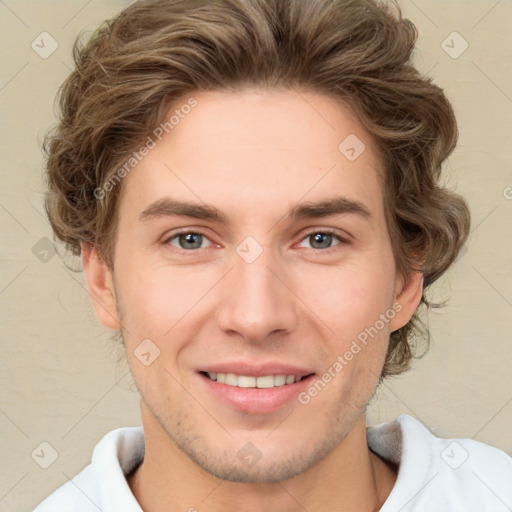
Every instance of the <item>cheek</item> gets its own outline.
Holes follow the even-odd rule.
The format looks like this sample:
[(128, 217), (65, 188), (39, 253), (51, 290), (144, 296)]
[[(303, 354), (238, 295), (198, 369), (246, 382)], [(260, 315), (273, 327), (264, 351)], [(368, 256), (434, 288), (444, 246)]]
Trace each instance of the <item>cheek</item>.
[(118, 295), (118, 304), (122, 318), (122, 324), (126, 333), (138, 337), (159, 338), (173, 326), (173, 318), (179, 313), (185, 298), (183, 295), (187, 293), (187, 288), (180, 283), (179, 277), (175, 276), (172, 282), (164, 272), (156, 272), (148, 268), (147, 263), (132, 262), (128, 260), (119, 265), (116, 282), (116, 291)]
[(128, 339), (135, 338), (129, 343), (136, 343), (139, 338), (149, 338), (164, 346), (173, 335), (193, 318), (196, 306), (199, 312), (203, 304), (200, 299), (206, 295), (218, 279), (217, 270), (212, 268), (200, 267), (171, 266), (167, 264), (145, 260), (126, 259), (119, 267), (118, 280), (116, 287), (118, 294), (122, 318), (122, 323)]
[(326, 267), (322, 270), (316, 270), (314, 278), (309, 281), (314, 282), (314, 286), (301, 286), (301, 296), (306, 304), (310, 305), (312, 311), (335, 333), (337, 338), (342, 344), (356, 336), (366, 328), (372, 326), (380, 316), (386, 312), (392, 305), (394, 292), (394, 267), (377, 262), (373, 265), (365, 265), (361, 262), (344, 267)]

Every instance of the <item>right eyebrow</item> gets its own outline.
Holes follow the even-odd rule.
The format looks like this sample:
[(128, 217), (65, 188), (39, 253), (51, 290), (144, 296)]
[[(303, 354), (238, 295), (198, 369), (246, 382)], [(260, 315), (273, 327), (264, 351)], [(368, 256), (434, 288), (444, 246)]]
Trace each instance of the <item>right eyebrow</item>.
[(175, 216), (182, 216), (195, 218), (214, 221), (227, 224), (227, 217), (216, 208), (212, 206), (183, 201), (179, 201), (171, 198), (163, 198), (156, 201), (143, 210), (139, 218), (143, 221), (156, 217)]

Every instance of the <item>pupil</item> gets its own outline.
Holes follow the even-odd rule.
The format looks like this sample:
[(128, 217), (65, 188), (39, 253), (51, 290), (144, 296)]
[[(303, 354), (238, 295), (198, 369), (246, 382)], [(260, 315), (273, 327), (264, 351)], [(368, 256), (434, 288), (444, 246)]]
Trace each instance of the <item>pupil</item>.
[[(185, 233), (187, 234), (180, 235), (179, 240), (182, 247), (182, 248), (187, 249), (200, 248), (201, 244), (201, 239), (202, 235), (195, 233)], [(185, 243), (185, 247), (183, 247), (183, 246)], [(189, 244), (188, 247), (186, 244)], [(189, 245), (192, 244), (192, 247)]]
[(329, 247), (332, 240), (332, 235), (331, 235), (327, 233), (317, 233), (313, 235), (312, 236), (314, 241), (313, 246), (314, 247), (314, 244), (319, 243), (321, 247), (315, 247), (316, 248), (327, 248)]

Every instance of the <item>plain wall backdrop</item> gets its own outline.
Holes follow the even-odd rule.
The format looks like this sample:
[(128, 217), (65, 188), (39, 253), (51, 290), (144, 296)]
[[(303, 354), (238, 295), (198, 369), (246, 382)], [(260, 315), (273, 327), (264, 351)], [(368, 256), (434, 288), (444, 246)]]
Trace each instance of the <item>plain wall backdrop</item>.
[[(94, 445), (109, 429), (140, 424), (138, 397), (118, 342), (96, 321), (81, 273), (71, 272), (65, 267), (61, 248), (55, 254), (51, 231), (42, 209), (43, 194), (41, 140), (55, 121), (53, 106), (55, 93), (72, 66), (71, 47), (79, 31), (93, 29), (128, 3), (118, 0), (32, 1), (0, 0), (0, 49), (3, 65), (0, 73), (1, 157), (0, 219), (2, 231), (0, 288), (1, 322), (1, 388), (0, 421), (1, 435), (0, 511), (26, 512), (89, 463)], [(472, 211), (472, 231), (466, 247), (449, 273), (433, 286), (430, 298), (449, 301), (446, 307), (428, 314), (432, 338), (430, 350), (408, 373), (382, 384), (368, 411), (368, 423), (387, 421), (402, 413), (412, 414), (440, 436), (472, 438), (498, 447), (512, 454), (512, 224), (511, 122), (512, 114), (511, 39), (512, 3), (508, 0), (401, 0), (398, 5), (420, 30), (415, 60), (418, 67), (444, 89), (456, 111), (460, 134), (458, 147), (445, 166), (445, 182), (466, 198)]]

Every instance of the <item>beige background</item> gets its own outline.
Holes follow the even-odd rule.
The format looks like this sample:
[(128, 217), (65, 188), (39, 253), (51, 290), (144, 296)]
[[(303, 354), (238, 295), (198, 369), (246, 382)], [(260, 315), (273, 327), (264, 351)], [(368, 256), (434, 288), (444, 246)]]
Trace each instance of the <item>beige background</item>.
[[(2, 432), (0, 490), (0, 511), (27, 511), (88, 464), (94, 444), (108, 431), (117, 427), (139, 424), (138, 401), (119, 347), (95, 320), (81, 274), (69, 272), (44, 238), (52, 235), (43, 214), (40, 142), (45, 131), (54, 123), (53, 98), (71, 63), (71, 45), (79, 31), (94, 29), (102, 20), (118, 11), (126, 1), (21, 1), (0, 1), (0, 23), (2, 66), (0, 84), (2, 157), (1, 161), (0, 219), (2, 230), (0, 293), (2, 325), (0, 427)], [(369, 423), (391, 419), (400, 413), (410, 413), (443, 437), (468, 437), (500, 447), (512, 454), (512, 236), (511, 119), (512, 115), (511, 42), (512, 2), (508, 0), (441, 1), (425, 0), (401, 0), (402, 11), (417, 24), (420, 34), (416, 57), (419, 68), (433, 77), (454, 104), (460, 127), (460, 145), (447, 164), (447, 182), (468, 199), (473, 215), (472, 233), (466, 251), (446, 277), (434, 287), (433, 297), (450, 301), (446, 308), (428, 315), (433, 341), (430, 351), (407, 375), (384, 383), (369, 411)], [(43, 30), (58, 42), (57, 50), (44, 60), (30, 46)], [(447, 54), (441, 44), (455, 30), (470, 46), (456, 59)], [(58, 453), (58, 459), (46, 470), (36, 464), (41, 442), (48, 442)], [(456, 53), (464, 42), (452, 35), (447, 42)], [(51, 450), (43, 446), (47, 458)]]

